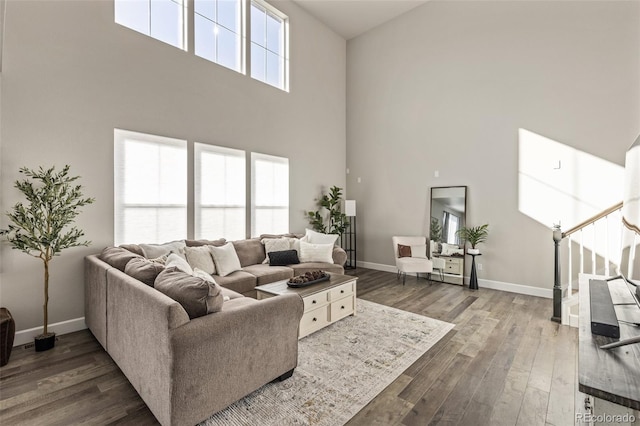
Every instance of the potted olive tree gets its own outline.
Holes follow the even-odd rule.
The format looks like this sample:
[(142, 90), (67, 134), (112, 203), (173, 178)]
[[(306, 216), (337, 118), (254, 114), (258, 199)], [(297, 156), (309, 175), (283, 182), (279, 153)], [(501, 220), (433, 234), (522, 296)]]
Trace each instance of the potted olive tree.
[(467, 253), (476, 255), (480, 253), (479, 249), (475, 248), (479, 244), (485, 242), (488, 237), (488, 223), (480, 226), (474, 227), (463, 227), (459, 229), (456, 233), (459, 237), (471, 244), (471, 249), (467, 249)]
[(5, 237), (12, 247), (41, 260), (44, 268), (44, 276), (43, 333), (35, 337), (35, 351), (44, 351), (52, 348), (55, 343), (55, 333), (48, 332), (48, 309), (49, 265), (52, 259), (65, 249), (73, 247), (90, 245), (90, 241), (80, 241), (85, 232), (72, 226), (80, 208), (93, 202), (94, 198), (84, 198), (81, 185), (72, 185), (79, 177), (69, 176), (69, 166), (67, 165), (57, 173), (55, 168), (31, 170), (23, 167), (20, 171), (27, 179), (16, 181), (14, 186), (26, 197), (26, 203), (19, 202), (15, 204), (12, 211), (6, 213), (10, 222), (7, 229), (0, 229), (0, 235)]

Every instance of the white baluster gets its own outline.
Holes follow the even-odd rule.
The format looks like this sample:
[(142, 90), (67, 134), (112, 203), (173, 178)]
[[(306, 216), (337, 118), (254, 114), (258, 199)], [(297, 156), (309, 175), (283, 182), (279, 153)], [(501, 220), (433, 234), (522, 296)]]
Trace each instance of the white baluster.
[(584, 273), (584, 229), (580, 229), (580, 266), (579, 273)]
[(592, 225), (592, 247), (591, 251), (592, 269), (592, 274), (595, 275), (596, 273), (596, 249), (597, 245), (596, 230), (596, 225), (595, 221)]
[(569, 235), (568, 238), (568, 291), (567, 296), (571, 296), (572, 292), (572, 259), (572, 235)]
[(605, 276), (610, 276), (609, 265), (609, 217), (608, 215), (604, 217), (605, 223), (605, 242), (604, 240), (605, 246)]

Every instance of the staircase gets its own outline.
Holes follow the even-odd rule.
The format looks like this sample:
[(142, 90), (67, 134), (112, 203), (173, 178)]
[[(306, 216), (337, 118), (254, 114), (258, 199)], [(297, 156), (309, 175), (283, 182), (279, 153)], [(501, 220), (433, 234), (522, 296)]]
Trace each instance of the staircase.
[(554, 306), (552, 320), (578, 328), (579, 299), (578, 294), (581, 282), (596, 277), (616, 275), (622, 263), (622, 239), (623, 235), (622, 208), (622, 201), (587, 220), (564, 232), (558, 226), (553, 229), (553, 237), (555, 246)]

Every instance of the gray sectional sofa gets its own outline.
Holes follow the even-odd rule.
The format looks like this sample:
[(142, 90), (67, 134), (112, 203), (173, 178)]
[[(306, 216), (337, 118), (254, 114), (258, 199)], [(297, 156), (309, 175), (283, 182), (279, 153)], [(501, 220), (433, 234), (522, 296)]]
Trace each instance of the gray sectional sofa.
[[(119, 249), (117, 256), (92, 255), (85, 258), (85, 320), (88, 327), (123, 372), (162, 425), (194, 425), (273, 380), (288, 378), (297, 365), (299, 324), (303, 311), (302, 299), (296, 295), (287, 295), (259, 301), (247, 296), (255, 295), (255, 286), (288, 278), (313, 269), (322, 269), (341, 274), (346, 254), (339, 248), (334, 248), (334, 263), (304, 263), (285, 267), (264, 265), (265, 252), (259, 238), (232, 242), (243, 268), (225, 277), (214, 276), (226, 297), (221, 311), (191, 319), (181, 304), (151, 286), (123, 272), (129, 260), (140, 257), (135, 246), (126, 246), (128, 250)], [(224, 244), (219, 241), (187, 241), (189, 245)]]

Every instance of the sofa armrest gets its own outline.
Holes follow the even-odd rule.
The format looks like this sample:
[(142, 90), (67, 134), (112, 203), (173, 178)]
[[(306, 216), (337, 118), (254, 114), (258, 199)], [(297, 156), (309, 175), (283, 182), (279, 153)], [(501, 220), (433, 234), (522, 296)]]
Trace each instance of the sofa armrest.
[(173, 365), (172, 406), (177, 408), (171, 416), (172, 424), (193, 424), (222, 409), (297, 366), (298, 348), (298, 329), (303, 310), (303, 301), (297, 294), (287, 294), (259, 301), (249, 298), (235, 299), (225, 303), (221, 312), (194, 319), (171, 332), (171, 341)]
[(336, 246), (334, 246), (332, 254), (333, 262), (335, 264), (337, 264), (344, 267), (346, 263), (347, 259), (347, 255), (345, 250), (340, 247)]

